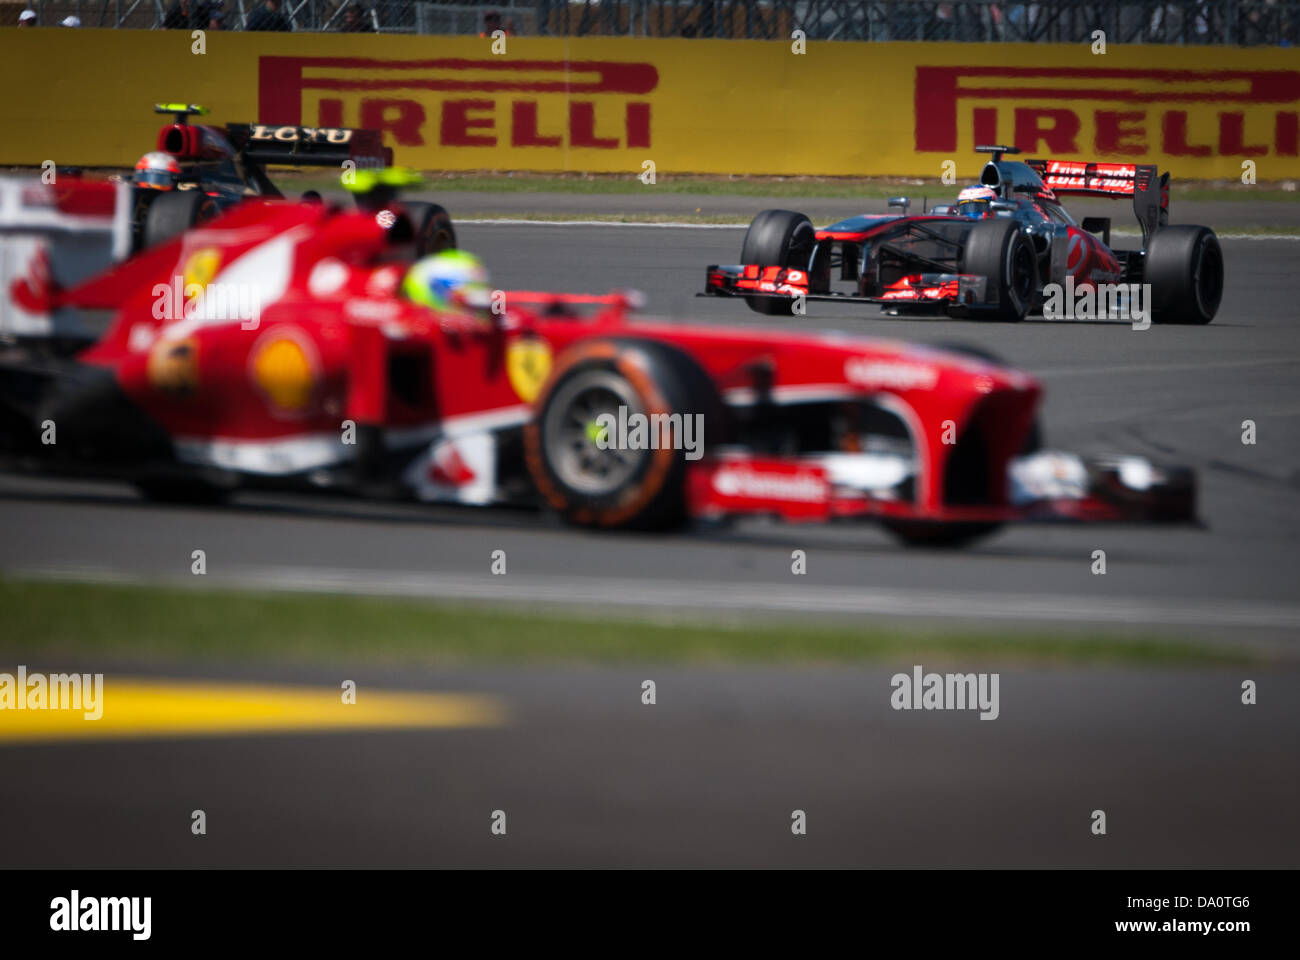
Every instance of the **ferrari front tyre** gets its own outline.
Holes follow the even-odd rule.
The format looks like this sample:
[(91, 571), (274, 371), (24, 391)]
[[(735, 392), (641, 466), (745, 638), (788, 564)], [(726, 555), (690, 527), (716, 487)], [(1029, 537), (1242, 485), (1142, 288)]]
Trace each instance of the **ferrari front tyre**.
[(1224, 282), (1224, 263), (1220, 245), (1214, 232), (1207, 227), (1182, 224), (1162, 227), (1149, 238), (1144, 260), (1143, 281), (1150, 285), (1152, 321), (1158, 323), (1207, 324), (1212, 321), (1220, 305)]
[(414, 229), (417, 258), (456, 248), (457, 241), (451, 217), (444, 207), (437, 204), (417, 201), (410, 201), (403, 204)]
[(1015, 322), (1022, 320), (1032, 306), (1037, 284), (1037, 268), (1032, 243), (1014, 219), (995, 218), (977, 221), (967, 236), (961, 257), (960, 273), (985, 277), (991, 289), (986, 290), (986, 303), (993, 304), (987, 315), (996, 320)]
[[(793, 267), (806, 271), (810, 269), (810, 262), (815, 244), (815, 231), (809, 218), (803, 214), (786, 210), (764, 210), (755, 217), (747, 231), (742, 245), (741, 263), (747, 265)], [(748, 305), (757, 312), (769, 315), (792, 315), (794, 303), (793, 298), (752, 296), (746, 298)]]
[(156, 503), (197, 506), (222, 504), (229, 498), (231, 490), (225, 487), (221, 487), (200, 478), (194, 477), (168, 475), (141, 478), (135, 482), (135, 487), (144, 499)]
[[(663, 529), (679, 525), (687, 519), (685, 483), (688, 451), (683, 443), (632, 443), (633, 429), (622, 435), (623, 424), (653, 423), (656, 415), (682, 414), (681, 423), (698, 413), (703, 416), (704, 434), (698, 437), (701, 446), (717, 430), (721, 407), (708, 376), (685, 353), (659, 343), (632, 339), (604, 339), (577, 344), (561, 362), (538, 403), (535, 417), (525, 430), (525, 449), (528, 469), (543, 498), (568, 521), (579, 526)], [(643, 431), (643, 440), (657, 436)]]
[(145, 215), (142, 234), (143, 247), (153, 247), (172, 239), (191, 228), (216, 217), (221, 211), (216, 201), (201, 190), (189, 190), (165, 193), (155, 198), (149, 205)]
[(1003, 524), (991, 522), (983, 523), (976, 522), (946, 523), (904, 520), (882, 521), (882, 525), (898, 542), (908, 547), (940, 549), (955, 549), (964, 547), (999, 530)]

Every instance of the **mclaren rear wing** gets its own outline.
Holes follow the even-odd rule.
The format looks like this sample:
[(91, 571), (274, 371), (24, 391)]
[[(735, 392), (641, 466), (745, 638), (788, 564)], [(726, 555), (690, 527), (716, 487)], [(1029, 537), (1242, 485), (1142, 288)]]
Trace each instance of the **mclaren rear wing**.
[(1169, 172), (1160, 174), (1154, 164), (1137, 164), (1044, 160), (1026, 161), (1040, 176), (1046, 186), (1056, 194), (1115, 198), (1132, 197), (1136, 216), (1142, 230), (1144, 248), (1151, 235), (1168, 221), (1169, 191)]

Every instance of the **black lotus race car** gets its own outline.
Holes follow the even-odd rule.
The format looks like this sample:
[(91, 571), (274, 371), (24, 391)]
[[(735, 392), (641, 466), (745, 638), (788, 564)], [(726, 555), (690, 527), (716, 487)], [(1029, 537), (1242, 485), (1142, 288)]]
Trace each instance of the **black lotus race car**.
[[(756, 312), (777, 315), (803, 314), (806, 301), (856, 302), (883, 305), (896, 315), (941, 315), (1015, 321), (1043, 308), (1049, 293), (1087, 291), (1112, 318), (1125, 312), (1135, 296), (1144, 294), (1148, 318), (1155, 322), (1206, 324), (1218, 311), (1224, 283), (1223, 257), (1217, 237), (1208, 226), (1169, 225), (1169, 173), (1160, 174), (1154, 165), (1043, 160), (1015, 161), (1002, 159), (1018, 148), (987, 145), (976, 150), (993, 155), (981, 173), (980, 183), (964, 190), (958, 202), (910, 216), (908, 198), (890, 199), (901, 214), (854, 216), (817, 230), (803, 213), (768, 209), (755, 216), (744, 238), (739, 265), (707, 267), (704, 295), (743, 297)], [(1131, 197), (1143, 237), (1140, 250), (1117, 250), (1110, 248), (1111, 218), (1073, 219), (1059, 196)], [(832, 289), (833, 280), (853, 285), (848, 289)]]
[[(365, 177), (392, 166), (393, 149), (383, 146), (381, 133), (375, 130), (234, 123), (221, 127), (190, 123), (188, 118), (209, 112), (198, 104), (162, 103), (154, 106), (155, 113), (172, 114), (174, 120), (160, 129), (155, 150), (142, 157), (132, 178), (132, 252), (157, 245), (202, 222), (209, 220), (250, 196), (281, 198), (282, 194), (266, 173), (267, 165), (333, 167), (341, 171), (346, 185), (363, 178), (367, 189), (352, 190), (360, 207), (378, 213), (399, 203), (406, 216), (395, 221), (414, 225), (419, 255), (457, 246), (451, 216), (437, 203), (397, 200), (397, 185), (388, 178)], [(320, 194), (310, 190), (302, 196), (305, 201), (320, 201)]]

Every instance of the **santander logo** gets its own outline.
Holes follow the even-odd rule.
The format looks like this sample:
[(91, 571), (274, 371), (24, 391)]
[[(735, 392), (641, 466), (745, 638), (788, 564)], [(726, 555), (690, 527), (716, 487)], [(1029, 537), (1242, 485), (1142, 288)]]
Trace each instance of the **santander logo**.
[(885, 360), (859, 356), (846, 359), (844, 367), (844, 375), (847, 382), (866, 388), (903, 390), (916, 389), (932, 389), (938, 381), (938, 372), (934, 367), (921, 363), (898, 360)]
[(736, 465), (722, 468), (714, 474), (712, 483), (715, 491), (723, 496), (741, 498), (797, 501), (802, 502), (821, 502), (827, 499), (829, 493), (827, 481), (821, 475), (812, 472), (782, 473), (759, 471), (747, 466)]

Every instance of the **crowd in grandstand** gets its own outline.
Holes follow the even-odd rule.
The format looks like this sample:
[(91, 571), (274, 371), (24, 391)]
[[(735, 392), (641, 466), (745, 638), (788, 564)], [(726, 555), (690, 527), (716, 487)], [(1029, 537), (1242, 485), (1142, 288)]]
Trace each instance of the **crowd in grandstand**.
[[(216, 30), (229, 29), (234, 19), (226, 8), (226, 0), (174, 0), (162, 16), (160, 26), (164, 29), (191, 30), (195, 29)], [(294, 28), (290, 18), (286, 16), (282, 8), (282, 0), (261, 0), (256, 6), (249, 9), (243, 29), (249, 31), (291, 32)], [(348, 0), (337, 13), (332, 29), (341, 32), (376, 32), (376, 27), (373, 10)], [(19, 27), (41, 26), (36, 9), (26, 8), (19, 13), (17, 23)], [(58, 21), (58, 25), (65, 27), (81, 27), (80, 17), (68, 16)]]
[[(832, 2), (781, 0), (749, 4), (720, 0), (650, 0), (646, 3), (545, 0), (507, 7), (505, 13), (527, 15), (527, 23), (486, 5), (423, 3), (426, 20), (416, 15), (414, 0), (173, 0), (152, 24), (155, 28), (266, 31), (402, 32), (493, 33), (637, 34), (682, 37), (780, 39), (796, 24), (812, 39), (871, 40), (1064, 42), (1087, 34), (1087, 24), (1116, 31), (1113, 41), (1135, 43), (1217, 43), (1294, 45), (1300, 20), (1300, 0), (1124, 0), (1108, 3), (1087, 3), (1080, 0), (1042, 0), (1030, 3), (995, 0), (931, 0)], [(17, 26), (82, 26), (78, 15), (63, 16), (71, 4), (38, 0), (27, 0), (29, 6), (18, 14)], [(104, 22), (103, 12), (93, 26), (128, 25)]]

